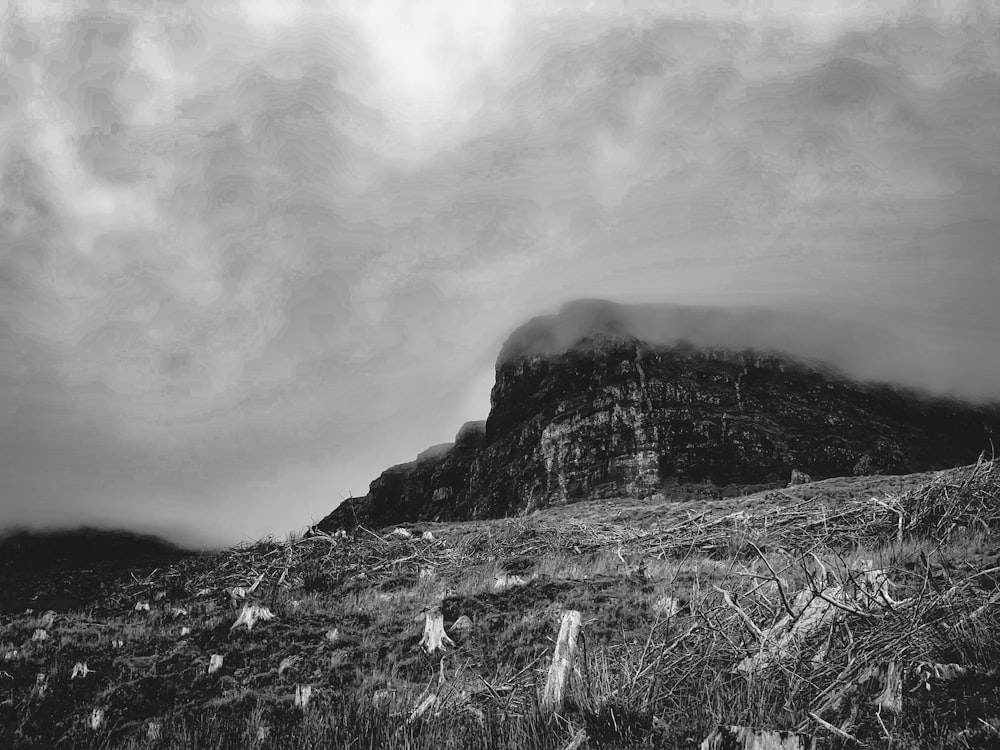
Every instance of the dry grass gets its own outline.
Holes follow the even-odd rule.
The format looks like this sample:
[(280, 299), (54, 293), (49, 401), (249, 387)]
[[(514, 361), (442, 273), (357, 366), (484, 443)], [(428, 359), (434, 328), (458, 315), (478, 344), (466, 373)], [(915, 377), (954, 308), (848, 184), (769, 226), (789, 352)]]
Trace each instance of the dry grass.
[[(1000, 737), (992, 728), (1000, 716), (1000, 561), (994, 536), (1000, 520), (1000, 471), (984, 460), (975, 466), (913, 479), (878, 479), (870, 493), (858, 478), (831, 485), (850, 492), (825, 495), (820, 483), (764, 492), (709, 506), (654, 504), (655, 513), (637, 504), (589, 503), (571, 518), (564, 507), (524, 518), (475, 523), (413, 525), (409, 536), (374, 530), (270, 540), (165, 567), (116, 589), (99, 610), (118, 613), (98, 618), (93, 612), (29, 613), (3, 619), (0, 645), (0, 747), (292, 747), (313, 746), (559, 748), (585, 736), (584, 747), (694, 747), (717, 723), (805, 731), (828, 747), (977, 747)], [(552, 718), (536, 705), (562, 611), (583, 612), (581, 649), (565, 709)], [(425, 610), (439, 605), (448, 628), (463, 614), (473, 623), (442, 656), (419, 649)], [(231, 627), (246, 602), (268, 607), (278, 616), (247, 631)], [(311, 686), (313, 699), (304, 711), (291, 703), (298, 685)], [(96, 706), (106, 710), (106, 723), (95, 732), (83, 720)], [(210, 676), (205, 669), (212, 653), (224, 655), (224, 667)], [(83, 660), (94, 673), (74, 680), (69, 673)], [(45, 625), (52, 638), (36, 643), (30, 636)], [(150, 602), (150, 612), (134, 611), (136, 601)]]

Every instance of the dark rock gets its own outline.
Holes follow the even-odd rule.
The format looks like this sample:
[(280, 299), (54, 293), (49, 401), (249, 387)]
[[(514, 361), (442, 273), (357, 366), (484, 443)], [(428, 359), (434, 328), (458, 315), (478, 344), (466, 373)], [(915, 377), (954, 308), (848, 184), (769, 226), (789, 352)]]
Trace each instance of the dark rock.
[[(376, 527), (420, 520), (473, 519), (521, 514), (553, 504), (597, 497), (648, 497), (678, 484), (710, 483), (717, 486), (783, 483), (796, 467), (808, 467), (812, 479), (863, 473), (906, 473), (942, 469), (973, 462), (989, 447), (989, 431), (1000, 426), (1000, 407), (981, 407), (885, 385), (857, 382), (814, 360), (803, 362), (777, 352), (668, 341), (659, 332), (644, 339), (635, 332), (654, 331), (652, 320), (623, 322), (615, 307), (589, 303), (574, 307), (569, 325), (555, 325), (548, 319), (533, 320), (511, 335), (498, 360), (487, 423), (467, 423), (451, 443), (423, 452), (417, 461), (390, 468), (372, 483), (367, 496), (347, 501), (317, 525), (324, 532), (362, 524)], [(744, 315), (727, 319), (717, 311), (668, 310), (680, 331), (695, 330), (699, 314), (707, 316), (709, 333), (696, 341), (719, 340), (748, 325)]]
[(449, 627), (449, 632), (454, 636), (466, 636), (473, 630), (474, 626), (472, 620), (466, 615), (462, 615)]
[(810, 475), (793, 468), (788, 486), (789, 487), (812, 482), (812, 479)]
[(899, 445), (887, 440), (879, 440), (871, 451), (865, 452), (853, 467), (851, 473), (855, 476), (863, 476), (893, 473), (892, 467), (896, 466), (904, 462), (905, 458)]

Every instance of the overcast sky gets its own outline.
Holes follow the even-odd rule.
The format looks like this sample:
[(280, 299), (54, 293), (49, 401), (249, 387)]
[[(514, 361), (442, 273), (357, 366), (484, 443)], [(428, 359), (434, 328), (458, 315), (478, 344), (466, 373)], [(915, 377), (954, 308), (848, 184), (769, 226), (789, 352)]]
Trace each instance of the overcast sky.
[[(156, 531), (203, 543), (230, 542), (299, 529), (328, 513), (346, 494), (363, 494), (380, 471), (454, 435), (463, 421), (486, 418), (495, 359), (507, 334), (522, 321), (579, 297), (718, 305), (757, 305), (842, 319), (842, 330), (870, 330), (894, 346), (877, 369), (906, 384), (972, 399), (1000, 398), (1000, 34), (997, 3), (773, 0), (530, 3), (505, 0), (258, 0), (75, 2), (8, 0), (0, 25), (0, 526), (99, 523)], [(842, 337), (830, 343), (831, 359), (846, 351)]]

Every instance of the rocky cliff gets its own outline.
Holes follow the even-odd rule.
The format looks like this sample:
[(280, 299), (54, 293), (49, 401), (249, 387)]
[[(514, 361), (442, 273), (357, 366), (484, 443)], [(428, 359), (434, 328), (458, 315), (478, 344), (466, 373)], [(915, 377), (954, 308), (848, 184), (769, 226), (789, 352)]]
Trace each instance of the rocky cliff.
[(768, 322), (739, 315), (671, 306), (654, 327), (652, 311), (601, 303), (576, 303), (555, 316), (533, 320), (513, 333), (498, 358), (489, 419), (464, 425), (453, 443), (433, 447), (411, 462), (390, 468), (371, 484), (367, 496), (348, 500), (317, 525), (322, 530), (423, 520), (466, 519), (514, 515), (552, 504), (594, 497), (651, 496), (677, 484), (709, 482), (721, 486), (786, 481), (794, 468), (818, 478), (850, 474), (905, 473), (945, 468), (973, 461), (990, 446), (990, 433), (1000, 425), (1000, 409), (927, 396), (887, 385), (857, 382), (816, 361), (797, 361), (771, 344), (768, 351), (733, 347), (730, 339)]

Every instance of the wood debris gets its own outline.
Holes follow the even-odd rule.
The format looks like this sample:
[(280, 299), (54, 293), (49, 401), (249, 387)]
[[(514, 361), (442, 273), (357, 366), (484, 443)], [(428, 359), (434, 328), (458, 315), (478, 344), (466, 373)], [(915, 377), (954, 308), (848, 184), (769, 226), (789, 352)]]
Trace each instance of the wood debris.
[(87, 723), (90, 729), (94, 731), (98, 731), (104, 722), (105, 718), (105, 711), (101, 708), (94, 708), (90, 713), (87, 720)]
[(655, 600), (652, 606), (653, 611), (663, 617), (670, 618), (676, 616), (679, 612), (681, 608), (681, 602), (677, 598), (667, 595), (662, 595)]
[(493, 585), (494, 590), (501, 591), (514, 586), (524, 586), (527, 582), (520, 576), (503, 573), (495, 577)]
[(263, 621), (274, 620), (275, 616), (268, 608), (253, 604), (255, 605), (245, 605), (237, 619), (230, 628), (232, 630), (242, 625), (246, 626), (247, 631), (251, 631), (258, 620)]
[(902, 713), (903, 707), (902, 670), (899, 663), (895, 660), (888, 662), (884, 670), (883, 679), (884, 689), (874, 701), (879, 710), (883, 709), (897, 715)]
[(437, 700), (437, 696), (434, 694), (429, 694), (418, 704), (407, 720), (408, 724), (412, 723), (425, 713)]

